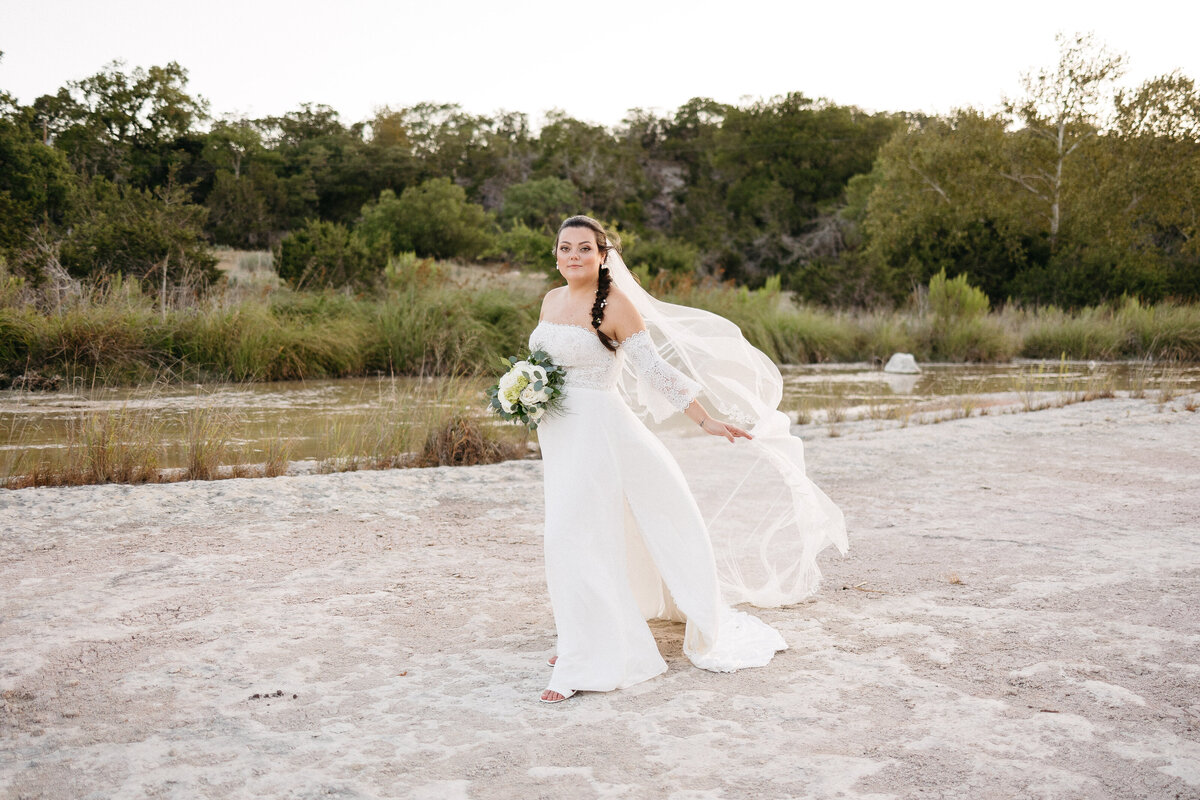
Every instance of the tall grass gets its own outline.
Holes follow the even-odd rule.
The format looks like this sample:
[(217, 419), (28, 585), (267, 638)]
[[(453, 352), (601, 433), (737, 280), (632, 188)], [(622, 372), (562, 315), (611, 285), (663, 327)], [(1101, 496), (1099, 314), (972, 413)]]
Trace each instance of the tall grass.
[(1052, 307), (1032, 312), (1015, 312), (1010, 315), (1010, 324), (1014, 323), (1022, 332), (1020, 354), (1032, 358), (1060, 358), (1108, 360), (1123, 359), (1150, 359), (1174, 361), (1200, 361), (1200, 307), (1163, 304), (1148, 306), (1129, 298), (1118, 307), (1086, 308), (1072, 315)]
[[(137, 384), (157, 377), (177, 381), (264, 381), (390, 374), (409, 375), (489, 374), (498, 356), (520, 352), (536, 320), (539, 296), (537, 285), (456, 280), (449, 266), (411, 257), (392, 263), (380, 288), (368, 295), (230, 286), (165, 312), (134, 283), (115, 279), (45, 310), (38, 309), (20, 294), (0, 293), (0, 385)], [(661, 299), (711, 310), (737, 323), (750, 341), (779, 363), (882, 361), (895, 352), (911, 352), (923, 361), (1006, 361), (1017, 355), (1034, 358), (1200, 360), (1200, 306), (1124, 304), (1069, 313), (1053, 308), (987, 310), (969, 288), (950, 281), (901, 310), (842, 312), (797, 304), (773, 282), (756, 291), (687, 279), (655, 278), (646, 284)]]
[[(256, 453), (236, 437), (245, 420), (234, 410), (207, 403), (187, 411), (177, 437), (168, 432), (161, 409), (155, 407), (103, 409), (86, 412), (68, 423), (66, 446), (55, 448), (21, 447), (22, 438), (33, 439), (36, 431), (12, 431), (8, 449), (0, 453), (0, 487), (12, 489), (42, 486), (161, 482), (247, 477), (272, 477), (287, 473), (294, 442), (277, 431)], [(528, 434), (522, 426), (496, 424), (479, 418), (483, 410), (481, 381), (460, 377), (427, 380), (410, 392), (391, 391), (365, 400), (371, 412), (363, 419), (334, 418), (319, 442), (316, 469), (321, 472), (491, 463), (528, 456)], [(166, 468), (168, 443), (173, 440), (181, 450), (180, 467)]]

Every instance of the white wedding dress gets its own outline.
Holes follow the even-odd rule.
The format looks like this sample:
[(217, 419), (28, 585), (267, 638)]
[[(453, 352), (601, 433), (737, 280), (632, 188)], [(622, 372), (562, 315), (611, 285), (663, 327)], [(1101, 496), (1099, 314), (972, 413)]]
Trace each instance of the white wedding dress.
[[(637, 416), (617, 389), (625, 358), (640, 378), (678, 411), (688, 406), (701, 387), (662, 359), (645, 330), (630, 336), (613, 354), (600, 343), (594, 331), (579, 326), (540, 321), (528, 339), (532, 351), (541, 350), (566, 371), (562, 411), (544, 418), (537, 428), (544, 468), (545, 510), (545, 568), (557, 633), (557, 661), (548, 688), (564, 694), (574, 690), (605, 691), (627, 687), (661, 674), (667, 668), (646, 621), (656, 617), (686, 622), (683, 651), (698, 668), (721, 672), (764, 665), (787, 644), (776, 630), (749, 614), (734, 610), (723, 600), (714, 551), (704, 519), (681, 470), (661, 440)], [(721, 445), (734, 450), (751, 446), (741, 439)]]

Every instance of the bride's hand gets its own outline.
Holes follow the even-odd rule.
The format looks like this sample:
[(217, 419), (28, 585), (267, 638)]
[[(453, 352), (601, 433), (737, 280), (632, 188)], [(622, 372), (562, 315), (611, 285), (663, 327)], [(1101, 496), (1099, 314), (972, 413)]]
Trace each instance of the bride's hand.
[(739, 427), (710, 418), (708, 418), (702, 423), (701, 428), (707, 433), (711, 435), (724, 436), (729, 442), (733, 442), (735, 438), (740, 438), (753, 439), (753, 436)]

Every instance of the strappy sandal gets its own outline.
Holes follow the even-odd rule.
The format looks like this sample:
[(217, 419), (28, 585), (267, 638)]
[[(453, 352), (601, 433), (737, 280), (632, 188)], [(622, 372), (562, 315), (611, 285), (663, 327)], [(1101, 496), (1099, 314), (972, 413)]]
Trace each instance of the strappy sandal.
[[(548, 704), (552, 704), (562, 702), (576, 694), (576, 690), (570, 690), (564, 693), (558, 692), (563, 696), (558, 699), (546, 699), (539, 697), (540, 702)], [(550, 689), (545, 691), (551, 691)]]

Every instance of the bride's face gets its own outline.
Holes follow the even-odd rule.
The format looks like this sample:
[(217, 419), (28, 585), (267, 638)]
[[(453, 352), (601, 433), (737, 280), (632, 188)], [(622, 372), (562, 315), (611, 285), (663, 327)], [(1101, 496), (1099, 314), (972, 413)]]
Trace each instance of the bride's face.
[(586, 227), (570, 227), (563, 230), (559, 235), (556, 251), (558, 269), (569, 282), (596, 280), (602, 261), (602, 254), (597, 244), (595, 232)]

